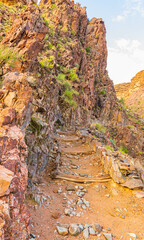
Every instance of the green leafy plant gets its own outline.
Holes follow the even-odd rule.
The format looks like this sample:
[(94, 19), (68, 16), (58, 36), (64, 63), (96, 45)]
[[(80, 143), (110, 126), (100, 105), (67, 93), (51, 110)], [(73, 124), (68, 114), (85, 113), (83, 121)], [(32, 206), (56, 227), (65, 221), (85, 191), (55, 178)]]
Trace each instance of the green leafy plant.
[(105, 95), (106, 93), (107, 92), (103, 89), (100, 91), (100, 95)]
[(127, 125), (128, 128), (132, 130), (134, 127), (133, 125)]
[(56, 75), (56, 79), (58, 83), (64, 87), (64, 92), (62, 96), (65, 102), (67, 102), (70, 106), (74, 107), (74, 110), (77, 106), (77, 104), (74, 100), (73, 98), (75, 94), (76, 95), (78, 96), (80, 94), (74, 89), (73, 89), (69, 80), (66, 80), (65, 74), (61, 73), (59, 73), (57, 77)]
[(124, 98), (121, 98), (119, 101), (120, 103), (125, 104), (125, 102)]
[(94, 127), (99, 131), (103, 133), (106, 133), (106, 128), (99, 123), (93, 123), (92, 122), (91, 127)]
[(128, 154), (129, 153), (128, 149), (124, 146), (121, 146), (119, 149), (119, 150), (121, 153), (125, 153)]
[(38, 61), (41, 66), (41, 68), (46, 68), (48, 70), (52, 69), (54, 66), (54, 56), (47, 57), (47, 56), (40, 54), (39, 53), (38, 60)]
[(86, 48), (85, 47), (86, 53), (90, 53), (91, 52), (91, 48), (92, 47), (88, 46)]
[(24, 58), (22, 54), (19, 54), (18, 50), (14, 49), (16, 48), (9, 47), (5, 45), (1, 45), (3, 46), (0, 46), (0, 68), (1, 72), (0, 74), (2, 77), (3, 73), (3, 69), (6, 63), (7, 65), (8, 63), (9, 67), (13, 67), (15, 66), (15, 62), (17, 61), (21, 62), (24, 61)]
[(109, 150), (114, 151), (114, 150), (111, 146), (107, 145), (104, 147)]

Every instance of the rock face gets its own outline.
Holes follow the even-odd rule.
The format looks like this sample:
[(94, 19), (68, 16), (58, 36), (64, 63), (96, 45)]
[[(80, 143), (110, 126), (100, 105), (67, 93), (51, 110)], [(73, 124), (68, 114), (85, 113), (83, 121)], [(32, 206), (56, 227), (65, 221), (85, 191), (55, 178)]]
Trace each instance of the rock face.
[[(28, 239), (29, 229), (29, 215), (24, 204), (25, 192), (27, 186), (28, 174), (31, 182), (36, 182), (39, 177), (45, 171), (47, 177), (52, 171), (54, 175), (60, 162), (61, 153), (58, 141), (54, 139), (54, 134), (57, 129), (64, 128), (68, 128), (72, 129), (84, 127), (88, 127), (93, 122), (98, 121), (106, 127), (107, 134), (116, 139), (122, 144), (126, 145), (131, 154), (142, 150), (143, 142), (142, 133), (138, 131), (134, 133), (126, 126), (131, 122), (128, 117), (125, 111), (120, 105), (117, 99), (113, 84), (109, 78), (106, 70), (107, 62), (106, 31), (103, 20), (94, 18), (89, 22), (86, 13), (86, 9), (70, 0), (42, 0), (40, 6), (36, 6), (31, 3), (24, 7), (20, 4), (14, 5), (12, 11), (10, 6), (4, 5), (0, 5), (0, 48), (2, 44), (14, 52), (21, 54), (21, 58), (15, 62), (13, 66), (8, 62), (4, 66), (3, 72), (0, 78), (2, 87), (0, 91), (0, 153), (1, 159), (0, 163), (3, 168), (5, 173), (0, 181), (3, 187), (1, 194), (2, 207), (1, 214), (1, 239), (20, 240)], [(113, 170), (114, 168), (120, 175), (119, 168), (115, 162), (111, 160), (108, 172), (115, 177)], [(109, 162), (105, 155), (102, 156), (104, 165)], [(116, 182), (122, 182), (121, 174)], [(28, 165), (27, 170), (26, 160)], [(99, 153), (101, 156), (101, 149)]]
[(12, 5), (16, 4), (20, 2), (23, 4), (27, 4), (31, 2), (36, 4), (37, 2), (37, 0), (19, 0), (21, 1), (15, 0), (1, 0), (1, 2), (3, 2), (5, 4)]
[(0, 156), (1, 156), (0, 160), (1, 164), (0, 169), (0, 206), (1, 220), (4, 223), (0, 225), (0, 233), (1, 239), (26, 239), (29, 234), (28, 225), (29, 227), (29, 214), (26, 209), (24, 202), (25, 197), (25, 193), (27, 185), (27, 181), (28, 173), (26, 163), (27, 149), (22, 132), (29, 123), (31, 112), (31, 106), (32, 94), (31, 89), (28, 84), (26, 80), (26, 75), (12, 72), (5, 75), (3, 88), (0, 91), (1, 100), (0, 117)]
[(126, 83), (115, 85), (115, 88), (118, 99), (119, 99), (123, 98), (125, 102), (126, 106), (134, 112), (138, 114), (141, 118), (144, 118), (144, 71), (140, 71), (139, 74), (138, 72), (134, 78), (133, 77), (130, 83)]

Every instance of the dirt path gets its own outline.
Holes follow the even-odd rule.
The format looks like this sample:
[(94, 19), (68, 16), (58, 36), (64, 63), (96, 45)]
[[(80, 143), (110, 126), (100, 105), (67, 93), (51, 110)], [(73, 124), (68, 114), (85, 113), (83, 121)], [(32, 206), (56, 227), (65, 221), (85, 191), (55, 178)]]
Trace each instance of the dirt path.
[[(124, 188), (113, 182), (112, 180), (108, 182), (91, 184), (80, 184), (59, 180), (52, 181), (49, 177), (46, 177), (41, 185), (39, 185), (39, 193), (36, 194), (35, 201), (28, 201), (29, 207), (32, 217), (32, 221), (31, 232), (36, 235), (36, 239), (47, 240), (83, 239), (83, 232), (75, 237), (70, 235), (66, 236), (61, 236), (57, 233), (56, 228), (60, 223), (67, 224), (75, 223), (83, 225), (97, 223), (103, 227), (103, 231), (97, 236), (90, 235), (89, 239), (106, 239), (102, 233), (109, 233), (109, 238), (112, 234), (112, 239), (122, 239), (126, 240), (135, 239), (137, 234), (138, 239), (144, 239), (144, 199), (140, 199), (136, 198), (132, 191)], [(89, 145), (72, 133), (67, 134), (63, 133), (59, 133), (57, 137), (61, 143), (62, 155), (62, 164), (60, 168), (61, 173), (73, 177), (84, 177), (88, 179), (93, 178), (97, 178), (105, 175), (101, 164), (97, 158), (96, 154), (90, 149)], [(71, 216), (65, 216), (66, 211)], [(133, 233), (133, 235), (126, 235), (129, 233)], [(36, 202), (40, 203), (40, 207)]]

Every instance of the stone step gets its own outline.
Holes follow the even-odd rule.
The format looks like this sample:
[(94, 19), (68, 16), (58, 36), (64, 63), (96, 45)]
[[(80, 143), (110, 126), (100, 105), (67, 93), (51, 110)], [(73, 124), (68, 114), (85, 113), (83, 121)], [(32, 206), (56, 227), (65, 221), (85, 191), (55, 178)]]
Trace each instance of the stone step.
[(70, 136), (76, 136), (76, 133), (73, 131), (57, 131), (57, 135), (61, 135)]
[(94, 153), (93, 150), (89, 149), (91, 148), (77, 147), (73, 147), (75, 148), (64, 148), (62, 149), (62, 153), (63, 155), (67, 154), (72, 155), (90, 155)]
[[(75, 136), (67, 136), (61, 135), (59, 136), (55, 136), (54, 139), (55, 139), (62, 142), (69, 142), (67, 143), (72, 142), (76, 142), (80, 141), (80, 138)], [(63, 138), (63, 136), (64, 136), (64, 137)]]

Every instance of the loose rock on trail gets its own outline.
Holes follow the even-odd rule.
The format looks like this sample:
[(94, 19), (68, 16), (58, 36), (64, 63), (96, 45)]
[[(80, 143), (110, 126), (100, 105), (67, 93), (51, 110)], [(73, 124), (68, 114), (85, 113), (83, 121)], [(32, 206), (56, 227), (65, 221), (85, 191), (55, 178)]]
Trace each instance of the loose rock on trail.
[[(67, 239), (71, 240), (76, 239), (98, 239), (102, 240), (107, 239), (121, 239), (125, 240), (129, 239), (144, 239), (144, 231), (143, 227), (144, 213), (144, 199), (136, 197), (137, 192), (134, 192), (117, 184), (106, 176), (102, 165), (98, 158), (96, 153), (92, 150), (87, 142), (78, 137), (76, 133), (72, 132), (58, 132), (55, 138), (60, 142), (62, 153), (61, 160), (61, 164), (58, 170), (60, 176), (64, 176), (69, 178), (69, 182), (63, 179), (52, 179), (48, 176), (45, 176), (42, 183), (38, 187), (38, 188), (35, 200), (28, 200), (29, 207), (32, 217), (31, 231), (36, 237), (36, 239), (45, 240), (62, 240)], [(70, 179), (85, 179), (85, 183), (70, 181)], [(97, 182), (90, 182), (91, 179), (102, 179)], [(108, 181), (103, 182), (104, 179), (108, 179)]]

